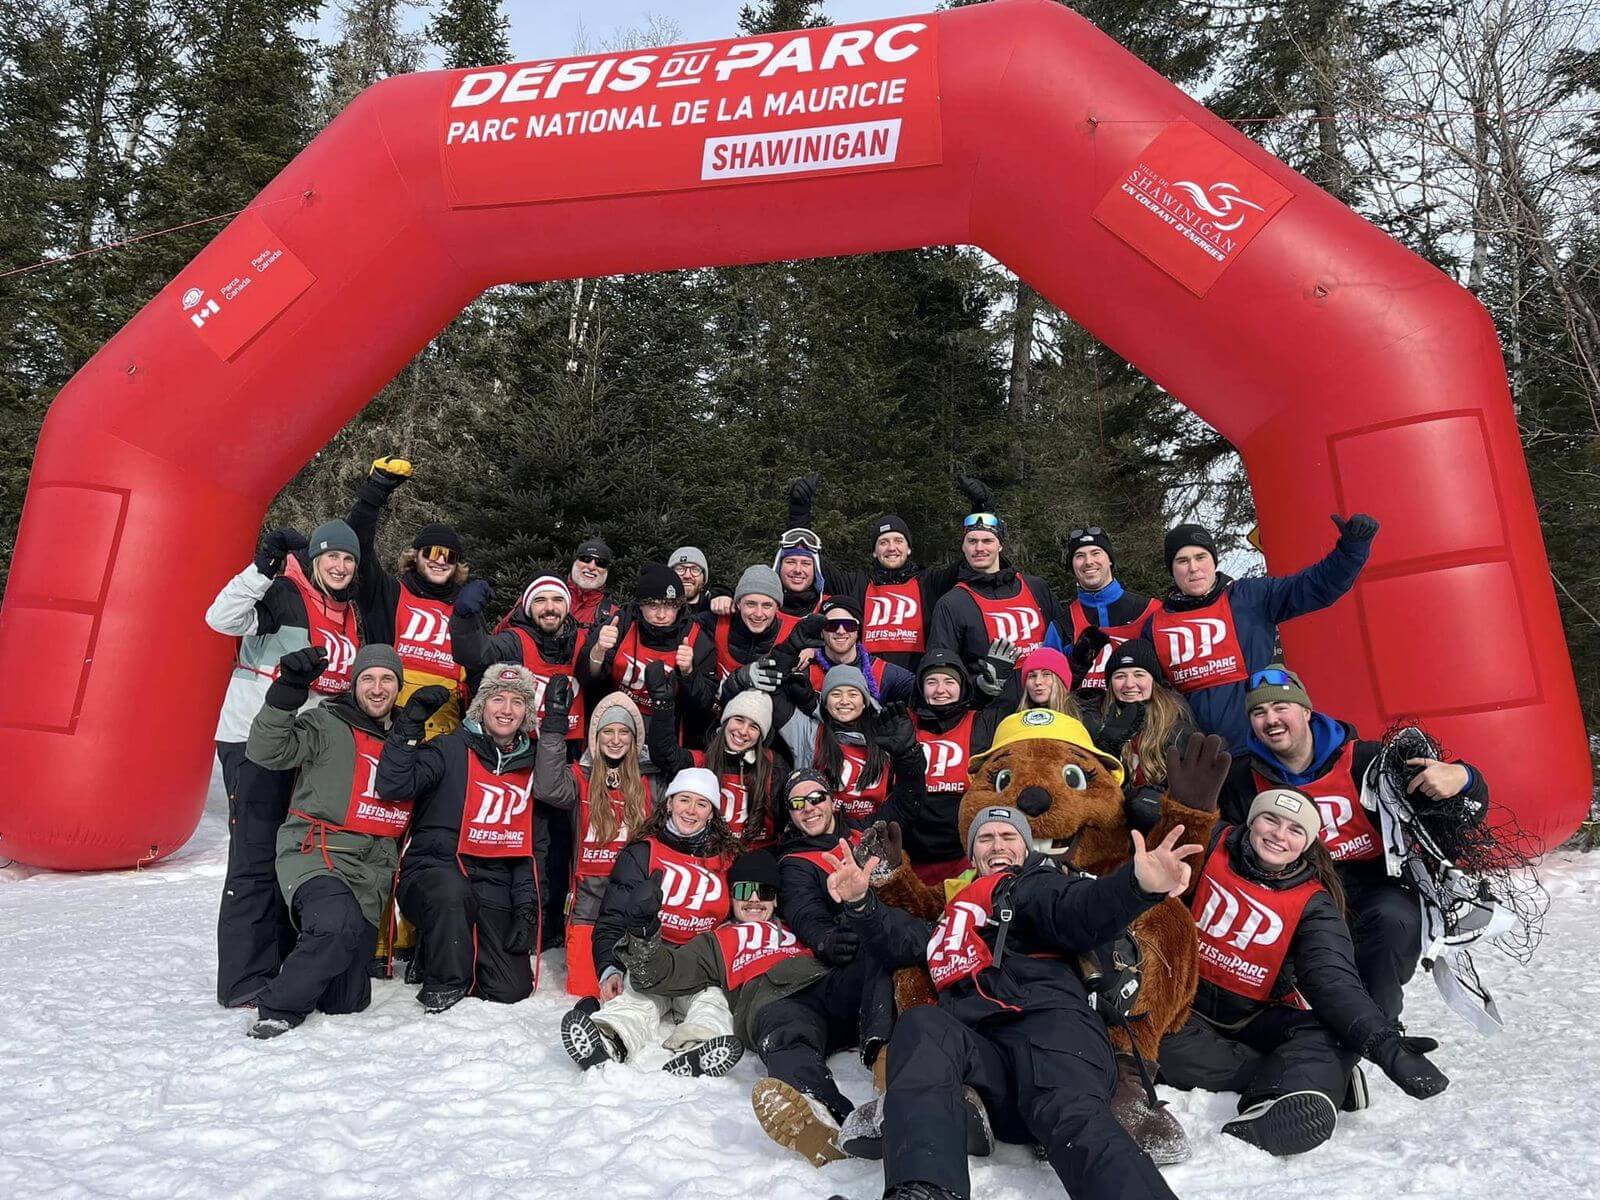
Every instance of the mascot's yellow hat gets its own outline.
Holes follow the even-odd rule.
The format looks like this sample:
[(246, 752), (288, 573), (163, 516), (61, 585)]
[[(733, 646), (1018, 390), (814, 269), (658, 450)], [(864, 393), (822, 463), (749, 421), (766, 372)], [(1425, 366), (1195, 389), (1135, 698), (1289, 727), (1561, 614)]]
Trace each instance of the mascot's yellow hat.
[(1124, 777), (1124, 769), (1118, 758), (1096, 747), (1086, 727), (1077, 719), (1052, 709), (1025, 709), (1007, 717), (999, 723), (993, 741), (987, 750), (971, 756), (974, 763), (990, 754), (1016, 742), (1031, 740), (1048, 740), (1070, 743), (1095, 755), (1111, 773), (1115, 781), (1120, 785)]

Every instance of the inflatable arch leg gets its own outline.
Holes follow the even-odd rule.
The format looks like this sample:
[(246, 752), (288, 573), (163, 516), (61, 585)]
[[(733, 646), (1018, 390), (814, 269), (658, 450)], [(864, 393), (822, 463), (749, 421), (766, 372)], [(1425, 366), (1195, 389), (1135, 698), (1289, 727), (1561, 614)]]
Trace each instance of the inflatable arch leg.
[(1414, 714), (1488, 770), (1497, 796), (1546, 839), (1565, 834), (1585, 812), (1591, 782), (1586, 740), (1495, 334), (1485, 311), (1461, 288), (1209, 114), (1066, 8), (1039, 0), (1011, 0), (932, 15), (696, 46), (389, 79), (366, 91), (67, 385), (50, 409), (39, 444), (0, 625), (0, 757), (11, 769), (0, 811), (0, 855), (51, 868), (111, 868), (147, 862), (182, 845), (198, 821), (231, 646), (201, 621), (211, 597), (242, 561), (273, 494), (457, 311), (490, 284), (968, 243), (984, 247), (1227, 436), (1244, 455), (1271, 568), (1292, 571), (1326, 551), (1329, 512), (1372, 511), (1385, 527), (1352, 598), (1284, 628), (1284, 642), (1324, 707), (1375, 731), (1397, 714)]

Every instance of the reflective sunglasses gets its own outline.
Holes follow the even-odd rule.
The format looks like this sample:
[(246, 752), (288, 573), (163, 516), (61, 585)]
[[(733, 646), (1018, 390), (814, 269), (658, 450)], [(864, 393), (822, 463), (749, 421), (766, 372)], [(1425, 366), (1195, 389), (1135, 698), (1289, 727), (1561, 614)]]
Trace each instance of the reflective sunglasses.
[(991, 512), (969, 513), (963, 520), (963, 528), (968, 529), (998, 529), (1001, 523), (999, 517)]
[(592, 565), (604, 569), (608, 569), (612, 564), (610, 559), (595, 555), (589, 555), (578, 555), (576, 561), (586, 564)]
[(777, 897), (777, 889), (774, 885), (749, 881), (742, 881), (731, 884), (731, 890), (732, 898), (739, 901), (775, 901)]
[(1249, 685), (1252, 689), (1263, 685), (1284, 686), (1293, 686), (1295, 682), (1287, 671), (1274, 668), (1270, 668), (1257, 671), (1251, 675)]
[(1083, 539), (1108, 536), (1102, 527), (1094, 526), (1072, 529), (1069, 534), (1069, 541), (1075, 542)]
[(847, 617), (843, 618), (833, 618), (824, 620), (822, 628), (824, 632), (833, 633), (856, 632), (859, 628), (859, 623), (855, 618)]
[(820, 550), (821, 544), (819, 535), (810, 529), (801, 527), (788, 530), (783, 533), (780, 540), (780, 548), (791, 548), (797, 546), (802, 546), (815, 550)]
[(439, 546), (427, 546), (418, 551), (420, 558), (432, 562), (443, 564), (453, 564), (457, 558), (456, 552), (450, 548)]
[(820, 805), (829, 802), (831, 798), (830, 793), (820, 790), (797, 796), (793, 796), (788, 799), (790, 810), (799, 811), (808, 807)]

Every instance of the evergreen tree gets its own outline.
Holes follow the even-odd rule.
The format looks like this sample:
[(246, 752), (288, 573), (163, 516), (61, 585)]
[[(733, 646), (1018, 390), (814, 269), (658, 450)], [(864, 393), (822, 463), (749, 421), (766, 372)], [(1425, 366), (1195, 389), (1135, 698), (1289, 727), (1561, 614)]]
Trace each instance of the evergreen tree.
[(498, 0), (448, 0), (428, 25), (428, 37), (445, 51), (443, 65), (447, 70), (508, 62), (511, 57), (507, 19), (501, 11)]

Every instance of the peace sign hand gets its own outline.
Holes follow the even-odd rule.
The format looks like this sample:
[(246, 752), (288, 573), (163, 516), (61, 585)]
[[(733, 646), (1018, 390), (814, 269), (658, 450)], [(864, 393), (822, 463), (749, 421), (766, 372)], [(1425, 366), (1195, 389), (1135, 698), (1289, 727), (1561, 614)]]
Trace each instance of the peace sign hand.
[(836, 853), (824, 852), (823, 856), (829, 872), (827, 883), (828, 894), (836, 901), (842, 904), (852, 903), (863, 898), (869, 890), (872, 872), (879, 865), (880, 859), (876, 856), (870, 857), (859, 866), (847, 841), (841, 838)]
[(1183, 825), (1174, 827), (1160, 844), (1153, 848), (1147, 848), (1143, 835), (1137, 830), (1132, 832), (1135, 853), (1133, 858), (1135, 879), (1145, 893), (1163, 893), (1169, 897), (1180, 896), (1187, 888), (1191, 875), (1191, 868), (1185, 860), (1203, 853), (1203, 847), (1193, 844), (1177, 846), (1177, 840), (1185, 830)]

